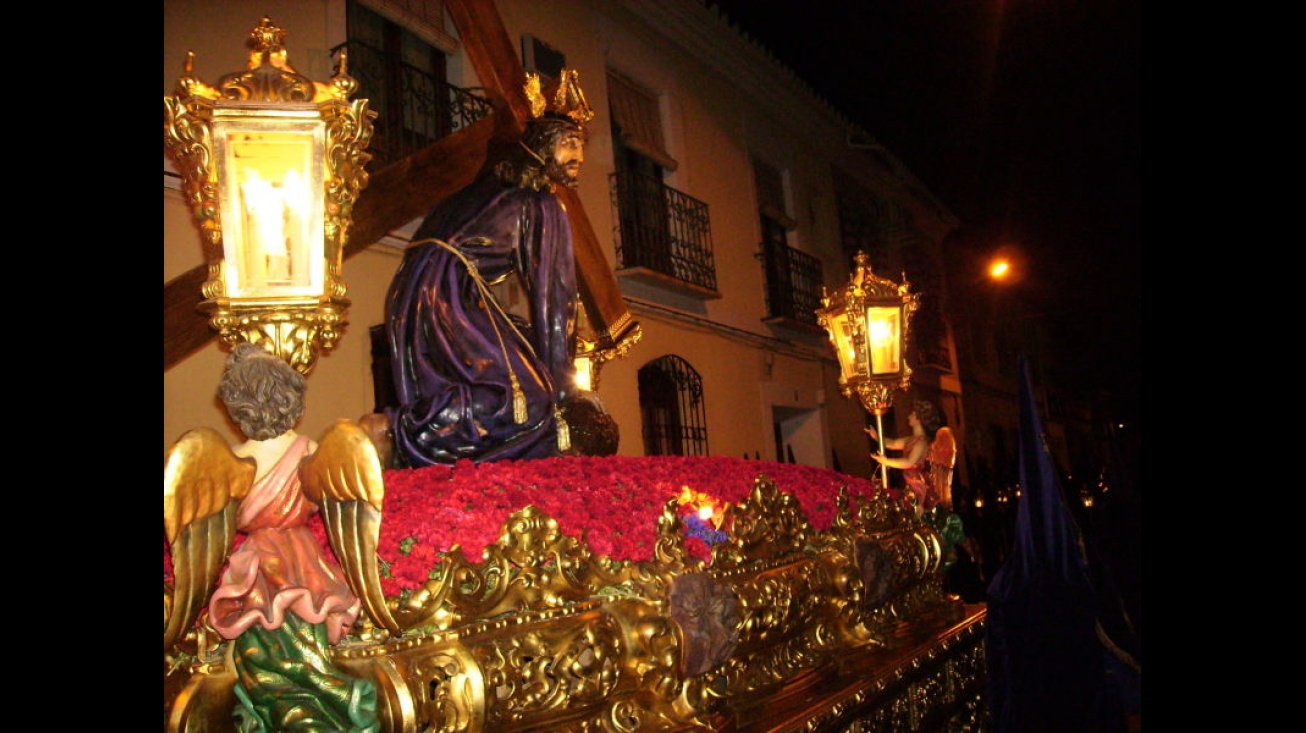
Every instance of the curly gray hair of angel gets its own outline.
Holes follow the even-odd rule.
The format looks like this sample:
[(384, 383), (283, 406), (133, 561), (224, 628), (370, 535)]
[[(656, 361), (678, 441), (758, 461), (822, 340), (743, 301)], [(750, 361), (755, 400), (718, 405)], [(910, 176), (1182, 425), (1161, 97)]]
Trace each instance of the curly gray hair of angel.
[(243, 342), (235, 346), (225, 361), (224, 370), (217, 392), (232, 419), (248, 439), (263, 440), (274, 438), (292, 429), (303, 415), (305, 406), (306, 378), (280, 358), (253, 343)]

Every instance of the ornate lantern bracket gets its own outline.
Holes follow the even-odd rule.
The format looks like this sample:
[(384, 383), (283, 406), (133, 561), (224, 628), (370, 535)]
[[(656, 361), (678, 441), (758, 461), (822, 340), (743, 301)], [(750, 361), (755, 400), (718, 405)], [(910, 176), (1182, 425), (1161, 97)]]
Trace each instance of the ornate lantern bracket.
[(212, 88), (194, 76), (194, 53), (188, 53), (173, 96), (164, 98), (164, 142), (182, 177), (182, 190), (199, 225), (208, 274), (200, 307), (227, 347), (243, 341), (260, 344), (306, 375), (312, 368), (318, 352), (333, 348), (341, 333), (349, 303), (340, 270), (354, 203), (369, 181), (365, 169), (376, 113), (368, 109), (368, 100), (349, 100), (358, 83), (347, 74), (347, 57), (342, 53), (336, 73), (328, 83), (315, 82), (295, 71), (288, 61), (283, 31), (264, 16), (249, 37), (250, 59), (247, 71), (227, 74)]

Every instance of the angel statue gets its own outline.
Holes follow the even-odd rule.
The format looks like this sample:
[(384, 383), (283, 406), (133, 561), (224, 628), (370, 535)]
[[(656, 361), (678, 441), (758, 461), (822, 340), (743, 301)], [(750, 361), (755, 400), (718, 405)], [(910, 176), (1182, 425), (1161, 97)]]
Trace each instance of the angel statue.
[[(943, 414), (929, 401), (916, 400), (907, 418), (912, 432), (909, 437), (886, 438), (883, 442), (884, 448), (901, 450), (901, 457), (889, 457), (881, 453), (872, 453), (871, 457), (881, 464), (902, 470), (905, 484), (916, 495), (916, 505), (923, 519), (938, 531), (944, 543), (945, 567), (951, 566), (956, 558), (955, 547), (967, 540), (960, 516), (954, 512), (951, 487), (957, 452), (956, 441), (951, 429), (943, 424)], [(874, 439), (880, 439), (876, 429), (868, 426), (864, 431)]]
[[(373, 681), (348, 675), (333, 665), (329, 649), (350, 633), (362, 611), (394, 630), (374, 569), (382, 490), (380, 461), (363, 428), (342, 420), (324, 434), (321, 445), (294, 430), (305, 409), (306, 378), (279, 358), (255, 344), (240, 343), (228, 355), (217, 394), (247, 440), (232, 449), (218, 433), (205, 427), (187, 432), (165, 455), (165, 530), (173, 558), (174, 588), (170, 606), (165, 595), (165, 654), (188, 632), (200, 615), (207, 594), (207, 624), (230, 644), (230, 662), (234, 667), (235, 718), (239, 731), (339, 731), (375, 733), (381, 730)], [(321, 546), (308, 523), (321, 506), (329, 535), (345, 569)], [(232, 552), (237, 532), (245, 537)]]

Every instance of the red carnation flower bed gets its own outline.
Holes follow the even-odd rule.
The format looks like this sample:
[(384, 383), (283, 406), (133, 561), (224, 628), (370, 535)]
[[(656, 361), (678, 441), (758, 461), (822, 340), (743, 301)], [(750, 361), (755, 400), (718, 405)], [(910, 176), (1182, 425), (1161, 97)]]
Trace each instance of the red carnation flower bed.
[[(794, 495), (814, 530), (828, 530), (834, 518), (838, 491), (845, 487), (855, 506), (878, 491), (872, 481), (817, 467), (724, 457), (612, 457), (567, 457), (477, 464), (466, 460), (447, 466), (386, 471), (384, 505), (378, 553), (386, 567), (382, 579), (387, 596), (420, 587), (443, 556), (457, 545), (469, 560), (480, 561), (483, 549), (497, 541), (505, 521), (514, 512), (530, 504), (557, 521), (561, 533), (584, 539), (594, 554), (620, 561), (652, 560), (658, 518), (667, 502), (680, 496), (685, 486), (733, 506), (747, 499), (759, 474), (771, 479), (781, 491)], [(320, 520), (312, 524), (324, 546), (328, 546)], [(172, 575), (165, 541), (165, 580)]]

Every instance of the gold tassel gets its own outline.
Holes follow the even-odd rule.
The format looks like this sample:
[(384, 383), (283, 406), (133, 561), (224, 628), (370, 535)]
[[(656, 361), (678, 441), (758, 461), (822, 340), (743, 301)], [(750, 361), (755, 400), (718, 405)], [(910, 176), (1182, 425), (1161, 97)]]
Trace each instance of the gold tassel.
[(568, 424), (562, 416), (560, 411), (555, 411), (555, 415), (557, 424), (557, 439), (560, 452), (565, 453), (571, 449), (571, 444)]
[(526, 424), (528, 417), (527, 410), (526, 397), (514, 375), (510, 371), (510, 376), (512, 384), (513, 398), (513, 410), (514, 420), (516, 424)]
[[(531, 344), (517, 329), (511, 319), (491, 292), (490, 288), (473, 261), (455, 247), (446, 242), (436, 239), (425, 239), (410, 243), (411, 246), (428, 242), (435, 242), (459, 259), (467, 269), (480, 294), (482, 307), (488, 310), (492, 307), (522, 340), (529, 350)], [(491, 324), (498, 340), (510, 381), (513, 398), (513, 418), (515, 423), (519, 425), (525, 424), (528, 420), (527, 399), (513, 368), (510, 355), (505, 344), (497, 322), (492, 319)]]

